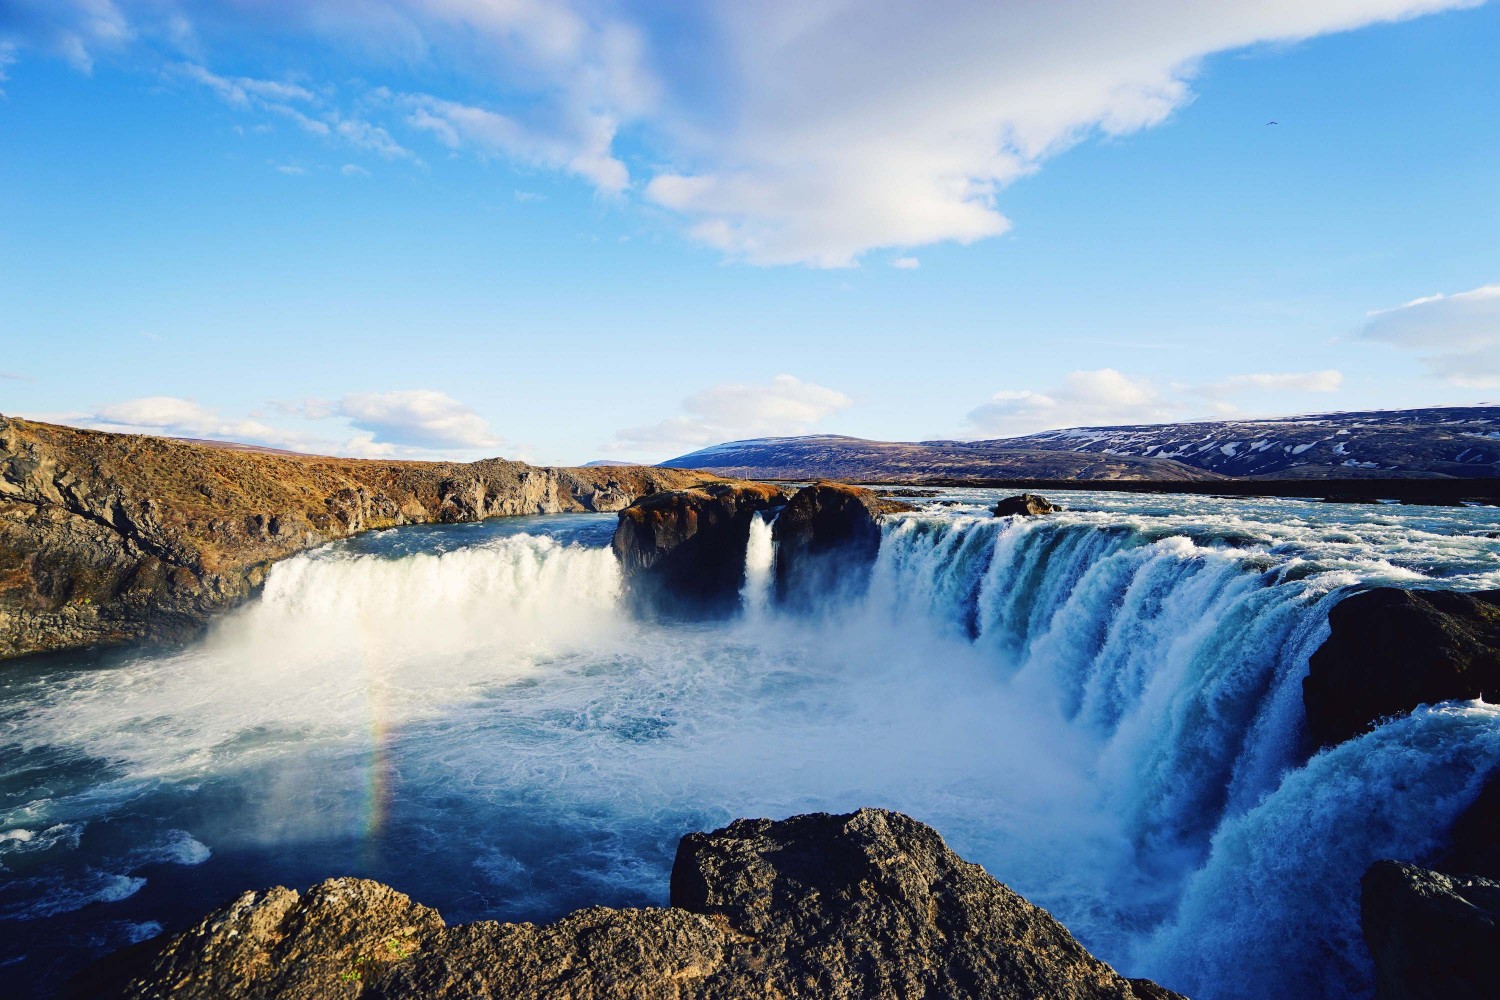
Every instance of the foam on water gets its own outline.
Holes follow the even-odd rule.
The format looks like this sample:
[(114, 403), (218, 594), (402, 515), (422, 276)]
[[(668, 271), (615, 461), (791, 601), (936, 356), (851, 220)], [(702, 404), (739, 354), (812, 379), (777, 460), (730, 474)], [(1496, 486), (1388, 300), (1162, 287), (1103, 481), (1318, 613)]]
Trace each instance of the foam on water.
[[(101, 909), (113, 915), (87, 933), (118, 946), (135, 926), (181, 923), (245, 888), (355, 873), (392, 881), (452, 918), (548, 919), (582, 904), (661, 904), (677, 837), (736, 817), (888, 805), (936, 825), (953, 846), (1052, 911), (1106, 960), (1207, 998), (1248, 996), (1235, 949), (1253, 957), (1261, 995), (1360, 996), (1368, 980), (1349, 937), (1358, 870), (1385, 852), (1420, 859), (1500, 758), (1493, 711), (1468, 705), (1424, 712), (1302, 764), (1300, 677), (1326, 630), (1326, 608), (1354, 585), (1500, 586), (1500, 554), (1480, 512), (1366, 510), (1283, 502), (1076, 495), (1092, 509), (1029, 521), (981, 517), (994, 494), (952, 492), (971, 505), (890, 519), (867, 598), (813, 617), (779, 614), (769, 603), (773, 558), (769, 523), (752, 527), (738, 622), (638, 623), (621, 609), (619, 572), (603, 542), (611, 519), (578, 518), (586, 545), (540, 520), (524, 534), (467, 525), (386, 533), (290, 559), (274, 568), (260, 600), (224, 620), (205, 640), (173, 654), (123, 655), (107, 666), (15, 674), (0, 695), (0, 859), (0, 912), (39, 931), (28, 950), (64, 946), (69, 921)], [(1307, 950), (1325, 946), (1343, 957), (1312, 982)], [(46, 900), (105, 900), (104, 908), (40, 911)], [(1276, 891), (1236, 888), (1242, 875)]]

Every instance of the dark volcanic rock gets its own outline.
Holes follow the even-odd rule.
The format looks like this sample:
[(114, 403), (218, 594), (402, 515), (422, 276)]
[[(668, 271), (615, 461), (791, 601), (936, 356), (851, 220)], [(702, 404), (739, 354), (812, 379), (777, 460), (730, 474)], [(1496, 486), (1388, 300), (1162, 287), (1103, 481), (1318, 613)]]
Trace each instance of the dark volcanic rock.
[(1436, 865), (1444, 871), (1482, 876), (1500, 882), (1500, 770), (1489, 777), (1475, 802), (1461, 814), (1451, 830), (1449, 848)]
[(1376, 1000), (1480, 1000), (1494, 997), (1500, 977), (1500, 883), (1472, 876), (1450, 876), (1394, 861), (1376, 861), (1361, 879), (1361, 926), (1376, 969)]
[(1370, 729), (1381, 718), (1407, 713), (1419, 705), (1458, 699), (1500, 701), (1500, 591), (1467, 593), (1379, 588), (1341, 600), (1329, 614), (1331, 635), (1311, 657), (1309, 673), (1302, 685), (1310, 735), (1319, 746), (1330, 746)]
[(746, 549), (752, 519), (787, 503), (782, 489), (764, 484), (709, 483), (694, 488), (650, 495), (623, 509), (611, 543), (633, 597), (653, 610), (722, 613), (736, 608), (744, 573)]
[(1055, 512), (1058, 508), (1045, 498), (1028, 492), (1000, 500), (993, 509), (993, 516), (1037, 516)]
[(202, 627), (210, 617), (252, 594), (274, 562), (308, 548), (363, 531), (413, 523), (467, 521), (514, 514), (618, 510), (638, 496), (703, 480), (702, 474), (650, 468), (549, 469), (494, 458), (473, 463), (364, 461), (75, 429), (0, 416), (0, 659), (42, 651), (185, 636)]
[(1084, 950), (1062, 925), (984, 872), (954, 855), (934, 831), (898, 813), (867, 809), (845, 816), (817, 814), (782, 821), (742, 820), (712, 834), (684, 837), (672, 875), (671, 909), (583, 909), (552, 925), (478, 923), (446, 929), (435, 913), (375, 882), (333, 879), (300, 896), (286, 889), (248, 893), (181, 936), (150, 941), (107, 959), (74, 983), (73, 997), (196, 1000), (215, 998), (366, 998), (370, 1000), (599, 1000), (609, 998), (875, 1000), (901, 998), (1016, 1000), (1174, 1000), (1177, 995), (1145, 981), (1126, 980)]
[(777, 600), (794, 605), (809, 606), (839, 594), (862, 593), (867, 585), (869, 572), (879, 548), (880, 536), (879, 519), (883, 514), (916, 510), (911, 505), (881, 497), (869, 489), (819, 481), (796, 492), (772, 528), (776, 548), (775, 577)]

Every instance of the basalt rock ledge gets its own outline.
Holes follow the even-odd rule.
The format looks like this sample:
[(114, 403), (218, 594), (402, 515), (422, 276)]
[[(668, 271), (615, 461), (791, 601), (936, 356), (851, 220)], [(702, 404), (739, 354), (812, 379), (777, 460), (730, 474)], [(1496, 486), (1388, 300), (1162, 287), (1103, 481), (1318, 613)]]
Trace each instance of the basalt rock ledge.
[(747, 544), (753, 519), (781, 510), (788, 500), (781, 487), (764, 484), (721, 482), (646, 496), (622, 510), (611, 542), (632, 599), (648, 610), (671, 613), (729, 613), (738, 607), (738, 596), (745, 569)]
[(1182, 1000), (1153, 982), (1126, 979), (1089, 954), (1059, 922), (947, 848), (935, 831), (897, 812), (866, 810), (846, 815), (811, 814), (782, 821), (740, 820), (714, 833), (688, 835), (679, 846), (672, 874), (670, 907), (624, 910), (585, 908), (547, 926), (482, 922), (448, 928), (436, 912), (379, 883), (349, 878), (328, 880), (301, 894), (285, 888), (245, 893), (181, 934), (136, 945), (85, 971), (63, 995), (74, 998), (208, 1000), (231, 996), (252, 1000), (501, 1000), (601, 1000), (605, 998), (839, 1000), (966, 1000)]
[(684, 470), (645, 468), (541, 468), (495, 458), (471, 463), (359, 460), (309, 456), (148, 436), (89, 431), (0, 416), (0, 659), (38, 652), (190, 636), (215, 614), (250, 596), (276, 561), (306, 549), (364, 531), (413, 523), (474, 521), (494, 516), (621, 509), (641, 495), (689, 486), (714, 477)]
[(1370, 730), (1383, 718), (1407, 714), (1419, 705), (1454, 700), (1500, 701), (1500, 591), (1464, 592), (1378, 588), (1341, 599), (1329, 613), (1330, 636), (1311, 657), (1303, 691), (1309, 735), (1317, 746), (1330, 746)]

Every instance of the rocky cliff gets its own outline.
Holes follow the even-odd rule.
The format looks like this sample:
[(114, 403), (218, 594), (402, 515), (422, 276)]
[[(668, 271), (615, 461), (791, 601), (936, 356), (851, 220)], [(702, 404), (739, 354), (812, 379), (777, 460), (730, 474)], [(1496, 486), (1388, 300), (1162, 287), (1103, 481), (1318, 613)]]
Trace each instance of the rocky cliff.
[(88, 431), (0, 416), (0, 659), (36, 652), (188, 635), (254, 590), (274, 562), (305, 549), (370, 529), (414, 523), (472, 521), (499, 515), (619, 510), (641, 495), (698, 484), (705, 476), (683, 470), (611, 467), (576, 469), (541, 468), (498, 459), (464, 463), (357, 460), (252, 451), (156, 437)]
[(284, 888), (246, 893), (181, 934), (136, 945), (86, 972), (72, 985), (71, 997), (281, 1000), (356, 998), (378, 1000), (600, 1000), (604, 998), (877, 1000), (885, 998), (1020, 1000), (1171, 1000), (1178, 995), (1144, 980), (1126, 980), (1086, 951), (1059, 922), (947, 848), (935, 831), (897, 812), (866, 810), (847, 815), (814, 814), (781, 821), (742, 820), (714, 833), (683, 838), (672, 873), (670, 909), (585, 909), (548, 926), (486, 922), (448, 928), (436, 912), (381, 884), (352, 878), (326, 880), (303, 895)]

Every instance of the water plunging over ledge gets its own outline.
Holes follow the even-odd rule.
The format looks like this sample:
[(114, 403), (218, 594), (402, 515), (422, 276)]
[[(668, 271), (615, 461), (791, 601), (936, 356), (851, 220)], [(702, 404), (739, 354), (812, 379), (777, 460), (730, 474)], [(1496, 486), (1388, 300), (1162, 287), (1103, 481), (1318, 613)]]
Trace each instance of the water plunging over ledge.
[(1019, 523), (986, 516), (993, 491), (947, 491), (943, 506), (888, 520), (868, 596), (814, 618), (779, 613), (770, 600), (774, 554), (767, 522), (752, 526), (740, 618), (722, 623), (638, 622), (625, 612), (608, 539), (615, 518), (577, 515), (401, 529), (339, 543), (276, 566), (261, 597), (183, 651), (55, 658), (0, 672), (0, 900), (7, 979), (38, 990), (87, 956), (197, 916), (243, 889), (353, 873), (381, 879), (443, 910), (448, 918), (548, 919), (579, 906), (661, 904), (676, 838), (742, 816), (887, 805), (935, 825), (959, 851), (1058, 916), (1091, 950), (1123, 970), (1200, 997), (1361, 996), (1370, 976), (1354, 913), (1358, 875), (1373, 857), (1427, 853), (1500, 759), (1500, 718), (1471, 703), (1426, 710), (1304, 762), (1299, 685), (1309, 652), (1324, 638), (1326, 606), (1348, 587), (1378, 584), (1476, 589), (1500, 586), (1492, 512), (1315, 504), (1293, 501), (1070, 494), (1077, 511)]

